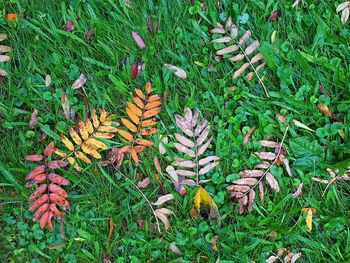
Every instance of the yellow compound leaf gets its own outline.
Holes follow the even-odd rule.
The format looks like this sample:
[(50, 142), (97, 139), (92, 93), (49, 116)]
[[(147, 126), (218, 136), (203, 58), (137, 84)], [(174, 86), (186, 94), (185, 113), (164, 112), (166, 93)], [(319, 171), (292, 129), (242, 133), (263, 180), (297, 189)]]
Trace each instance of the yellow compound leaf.
[(75, 153), (74, 151), (75, 156), (79, 159), (86, 163), (90, 164), (91, 162), (91, 161), (85, 154), (80, 151), (76, 151)]
[(73, 144), (65, 135), (61, 134), (60, 136), (64, 145), (71, 151), (74, 151), (74, 146)]
[(83, 121), (79, 121), (78, 125), (79, 131), (81, 135), (81, 136), (83, 139), (84, 140), (88, 139), (89, 135), (88, 131), (87, 130)]
[(100, 109), (100, 122), (102, 123), (106, 121), (107, 113), (104, 109)]
[(68, 155), (64, 152), (56, 148), (54, 151), (55, 153), (61, 157), (66, 158), (67, 156)]
[(84, 144), (83, 143), (81, 147), (84, 153), (88, 154), (97, 159), (101, 159), (102, 158), (100, 154), (94, 149), (89, 145)]
[(159, 100), (157, 100), (146, 104), (145, 109), (148, 110), (152, 109), (161, 105), (161, 101)]
[(127, 107), (129, 107), (131, 111), (137, 115), (138, 117), (142, 116), (142, 112), (140, 108), (139, 108), (135, 105), (133, 103), (127, 102)]
[(87, 118), (85, 122), (85, 126), (89, 134), (91, 134), (95, 131), (94, 130), (93, 126), (89, 118)]
[(133, 139), (133, 135), (129, 133), (126, 131), (122, 130), (118, 130), (118, 133), (124, 138), (129, 141), (132, 141)]
[(113, 133), (118, 131), (118, 129), (112, 126), (100, 126), (98, 129), (99, 132), (102, 132)]
[(108, 148), (105, 143), (102, 142), (98, 140), (91, 138), (90, 138), (86, 141), (86, 145), (87, 144), (93, 148), (98, 149), (107, 150)]
[(96, 110), (94, 109), (92, 110), (92, 114), (93, 126), (96, 128), (98, 128), (100, 124), (100, 123), (96, 114)]
[(153, 142), (149, 140), (141, 139), (136, 139), (135, 142), (140, 145), (147, 146), (153, 146)]
[(78, 133), (71, 127), (69, 127), (69, 133), (74, 142), (78, 145), (81, 145), (82, 141)]
[(140, 121), (138, 116), (130, 109), (127, 107), (126, 110), (127, 115), (128, 115), (133, 122), (137, 125), (138, 125)]
[(161, 107), (156, 107), (158, 108), (154, 108), (145, 112), (143, 116), (146, 119), (154, 116), (161, 112)]
[(146, 98), (145, 94), (138, 88), (135, 88), (135, 92), (140, 99), (145, 100)]
[(124, 125), (132, 132), (137, 132), (137, 127), (131, 122), (127, 119), (123, 118), (121, 120)]
[(109, 139), (114, 137), (114, 134), (106, 132), (95, 132), (93, 135), (94, 137), (99, 138), (104, 138)]
[(158, 132), (158, 129), (154, 128), (143, 128), (145, 129), (141, 129), (139, 132), (139, 134), (144, 136), (146, 135), (150, 135), (155, 133)]

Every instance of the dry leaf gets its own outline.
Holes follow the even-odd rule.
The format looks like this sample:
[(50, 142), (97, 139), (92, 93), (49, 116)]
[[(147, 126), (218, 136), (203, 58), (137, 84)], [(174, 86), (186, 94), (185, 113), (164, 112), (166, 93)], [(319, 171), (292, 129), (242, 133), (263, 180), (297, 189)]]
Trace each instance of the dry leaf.
[(313, 214), (314, 212), (315, 214), (316, 210), (312, 208), (302, 208), (301, 210), (304, 212), (308, 213), (307, 214), (305, 221), (307, 225), (308, 229), (308, 232), (312, 232), (312, 228)]
[(162, 137), (162, 138), (159, 143), (159, 151), (162, 155), (166, 153), (166, 149), (165, 149), (164, 145), (168, 144), (168, 138), (169, 137), (166, 136)]
[(78, 89), (84, 86), (86, 82), (86, 76), (82, 73), (79, 77), (79, 78), (75, 80), (75, 81), (72, 85), (71, 87), (74, 89)]
[(52, 80), (50, 75), (48, 73), (45, 78), (45, 86), (48, 88), (51, 86)]
[(251, 128), (250, 129), (244, 137), (243, 139), (243, 143), (246, 144), (247, 144), (249, 140), (256, 128), (256, 126), (254, 126)]
[(61, 101), (63, 112), (66, 118), (69, 119), (70, 115), (70, 107), (68, 99), (66, 94), (63, 94), (61, 97)]
[(278, 10), (273, 11), (270, 16), (269, 19), (271, 21), (275, 21), (280, 17), (282, 16), (281, 10), (280, 9), (276, 9)]
[(109, 222), (109, 231), (108, 235), (107, 244), (111, 243), (110, 242), (110, 238), (111, 239), (114, 227), (114, 225), (112, 220), (110, 217)]
[(218, 235), (216, 235), (211, 238), (211, 242), (212, 250), (217, 251), (218, 250), (217, 245)]
[(341, 17), (341, 21), (344, 25), (346, 23), (349, 17), (350, 11), (350, 1), (346, 1), (341, 4), (339, 5), (338, 6), (336, 10), (337, 13), (342, 12)]
[(182, 69), (173, 65), (169, 64), (164, 64), (165, 67), (172, 71), (174, 71), (174, 74), (178, 77), (183, 79), (187, 78), (187, 73)]
[(137, 184), (138, 187), (142, 189), (147, 187), (150, 183), (150, 178), (148, 177), (144, 179)]
[(266, 261), (266, 263), (272, 263), (276, 262), (277, 259), (280, 259), (276, 256), (270, 256)]
[(295, 119), (293, 119), (294, 124), (298, 127), (305, 129), (312, 132), (314, 132), (316, 131), (310, 128), (306, 125)]
[(266, 181), (267, 181), (271, 188), (272, 189), (276, 192), (279, 192), (280, 190), (278, 182), (271, 173), (267, 172), (265, 177)]
[(292, 195), (293, 198), (295, 198), (301, 195), (302, 193), (303, 183), (302, 183), (298, 185), (296, 192), (295, 191)]
[(141, 49), (145, 48), (145, 44), (142, 38), (141, 37), (138, 33), (133, 31), (132, 34), (132, 36), (136, 43), (139, 47)]
[[(169, 229), (170, 225), (167, 215), (173, 214), (174, 213), (170, 210), (165, 208), (161, 208), (154, 211), (155, 216), (160, 219), (163, 223), (166, 231)], [(160, 228), (158, 226), (158, 231), (161, 232)]]
[(193, 199), (195, 207), (198, 212), (200, 212), (201, 204), (204, 204), (210, 207), (210, 218), (217, 218), (219, 214), (218, 215), (218, 210), (216, 205), (213, 199), (204, 188), (200, 187), (199, 187)]
[(91, 41), (92, 37), (94, 33), (94, 29), (92, 28), (90, 28), (86, 34), (84, 36), (84, 40), (87, 42)]
[(34, 129), (34, 127), (37, 121), (38, 116), (38, 112), (36, 109), (32, 112), (29, 124), (30, 129)]
[[(70, 32), (74, 31), (75, 26), (72, 20), (70, 19), (62, 26), (62, 30), (63, 29), (68, 32)], [(78, 20), (78, 17), (75, 18)]]
[(137, 77), (138, 69), (138, 63), (136, 62), (134, 62), (131, 67), (130, 71), (131, 79), (133, 80)]
[(156, 202), (152, 203), (152, 205), (160, 205), (173, 199), (174, 199), (174, 196), (172, 194), (168, 194), (166, 195), (160, 196), (157, 200)]
[(170, 243), (169, 247), (171, 251), (172, 251), (178, 255), (181, 256), (183, 255), (183, 253), (178, 247), (175, 243)]

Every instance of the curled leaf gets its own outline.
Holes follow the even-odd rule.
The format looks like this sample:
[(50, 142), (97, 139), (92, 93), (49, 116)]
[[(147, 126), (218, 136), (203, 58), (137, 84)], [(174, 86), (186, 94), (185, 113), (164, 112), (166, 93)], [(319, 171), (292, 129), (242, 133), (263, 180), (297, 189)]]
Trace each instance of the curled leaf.
[(178, 77), (183, 79), (187, 78), (187, 73), (182, 69), (171, 64), (164, 64), (164, 66), (170, 70), (174, 71), (174, 74)]

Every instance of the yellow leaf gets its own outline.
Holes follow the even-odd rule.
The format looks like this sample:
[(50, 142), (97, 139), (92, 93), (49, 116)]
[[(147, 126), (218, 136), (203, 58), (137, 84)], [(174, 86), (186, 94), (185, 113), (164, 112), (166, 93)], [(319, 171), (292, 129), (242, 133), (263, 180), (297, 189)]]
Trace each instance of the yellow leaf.
[(145, 107), (143, 102), (142, 101), (137, 95), (131, 94), (133, 100), (138, 107), (142, 109)]
[(69, 127), (69, 133), (74, 142), (78, 145), (81, 145), (82, 141), (78, 133), (71, 127)]
[(91, 161), (85, 154), (80, 151), (76, 151), (75, 153), (74, 151), (75, 156), (79, 159), (85, 162), (86, 163), (90, 164), (91, 162)]
[(102, 123), (106, 121), (107, 113), (104, 109), (100, 109), (100, 122)]
[(79, 172), (81, 172), (81, 169), (79, 165), (78, 165), (73, 157), (68, 157), (67, 159), (70, 164), (75, 166), (73, 167)]
[(87, 144), (92, 147), (96, 149), (100, 149), (105, 150), (109, 148), (102, 142), (98, 140), (91, 138), (90, 138), (86, 141), (86, 145)]
[(142, 114), (141, 108), (140, 110), (136, 105), (132, 104), (134, 103), (127, 102), (127, 107), (129, 107), (132, 112), (134, 112), (139, 118)]
[(131, 131), (133, 132), (137, 132), (137, 127), (131, 122), (127, 119), (123, 118), (121, 120), (124, 125)]
[(93, 126), (96, 128), (98, 128), (100, 124), (98, 118), (96, 114), (96, 110), (94, 109), (92, 110), (92, 114)]
[(89, 134), (91, 134), (95, 131), (94, 130), (93, 126), (89, 118), (87, 118), (85, 122), (85, 126)]
[(79, 121), (78, 125), (81, 136), (85, 141), (89, 136), (89, 134), (87, 130), (83, 121)]
[(97, 159), (101, 159), (102, 158), (100, 154), (94, 149), (89, 145), (85, 144), (81, 144), (83, 145), (81, 146), (84, 153), (88, 154)]
[(311, 208), (302, 208), (302, 211), (307, 213), (307, 215), (305, 221), (308, 228), (308, 232), (312, 232), (312, 227), (313, 213), (317, 212), (316, 211), (315, 209)]
[(109, 139), (114, 137), (114, 134), (105, 132), (95, 132), (93, 135), (94, 137), (99, 138), (104, 138)]
[(71, 151), (74, 151), (74, 146), (73, 144), (65, 135), (61, 134), (60, 136), (64, 145)]
[(110, 133), (117, 132), (118, 130), (117, 128), (110, 126), (100, 126), (98, 129), (99, 132), (105, 132)]
[(56, 154), (64, 158), (67, 157), (67, 154), (64, 152), (56, 148), (54, 151)]
[(210, 216), (211, 218), (215, 218), (218, 217), (218, 210), (216, 205), (213, 199), (212, 198), (204, 188), (200, 187), (199, 187), (193, 199), (195, 207), (198, 212), (200, 212), (201, 204), (204, 204), (210, 207)]

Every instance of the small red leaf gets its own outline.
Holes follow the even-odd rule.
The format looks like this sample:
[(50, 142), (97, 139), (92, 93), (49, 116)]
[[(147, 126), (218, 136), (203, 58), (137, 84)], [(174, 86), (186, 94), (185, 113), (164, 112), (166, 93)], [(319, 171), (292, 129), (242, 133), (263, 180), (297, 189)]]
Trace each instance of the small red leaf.
[(47, 188), (47, 185), (45, 184), (40, 185), (29, 197), (29, 200), (33, 201), (34, 200), (40, 195), (44, 193)]
[(63, 177), (54, 173), (50, 173), (49, 175), (48, 173), (48, 178), (51, 182), (62, 185), (68, 185), (69, 183), (69, 181)]
[(271, 21), (275, 21), (280, 17), (282, 16), (281, 10), (280, 9), (276, 9), (278, 10), (273, 11), (270, 16), (269, 19)]
[(70, 19), (62, 26), (62, 30), (63, 29), (68, 32), (72, 32), (74, 30), (75, 26), (72, 20)]
[(51, 155), (55, 149), (55, 147), (54, 142), (52, 142), (45, 148), (44, 153), (44, 155), (47, 157)]
[(43, 155), (39, 155), (35, 154), (33, 155), (28, 155), (25, 159), (29, 161), (37, 162), (42, 161), (45, 157)]
[(136, 62), (134, 63), (133, 63), (130, 71), (131, 79), (134, 80), (136, 78), (138, 70), (138, 63)]
[(94, 29), (92, 28), (90, 28), (88, 32), (84, 35), (84, 40), (87, 42), (91, 41), (92, 37), (94, 33)]
[(55, 169), (67, 166), (68, 164), (68, 163), (62, 160), (53, 160), (55, 161), (51, 161), (47, 163), (47, 167), (52, 168), (50, 169)]

